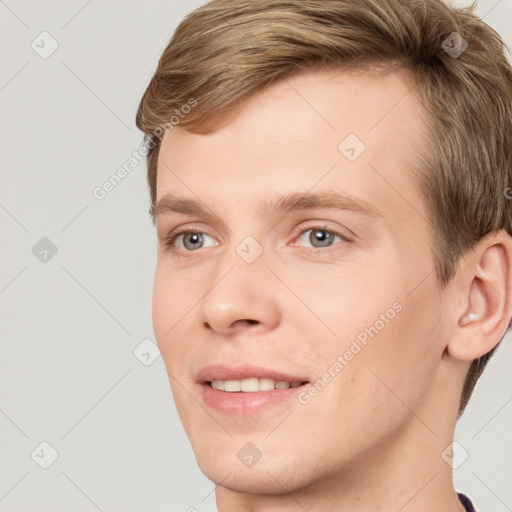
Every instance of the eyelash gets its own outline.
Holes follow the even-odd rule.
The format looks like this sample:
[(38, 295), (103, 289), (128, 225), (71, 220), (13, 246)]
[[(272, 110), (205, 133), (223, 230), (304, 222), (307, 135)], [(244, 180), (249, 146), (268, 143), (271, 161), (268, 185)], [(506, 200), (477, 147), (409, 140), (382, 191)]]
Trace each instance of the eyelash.
[[(169, 250), (176, 254), (180, 254), (180, 257), (194, 257), (196, 251), (183, 251), (174, 247), (174, 243), (178, 237), (184, 234), (205, 234), (201, 229), (197, 229), (193, 226), (189, 226), (182, 229), (179, 228), (171, 233), (165, 238), (164, 243), (165, 251)], [(318, 224), (314, 223), (310, 224), (301, 225), (300, 231), (296, 233), (294, 231), (294, 239), (299, 238), (305, 233), (312, 230), (325, 231), (339, 237), (344, 242), (350, 242), (351, 240), (345, 235), (339, 231), (331, 228), (323, 224)], [(319, 254), (334, 246), (330, 246), (325, 248), (310, 248), (304, 247), (303, 249), (309, 252)]]

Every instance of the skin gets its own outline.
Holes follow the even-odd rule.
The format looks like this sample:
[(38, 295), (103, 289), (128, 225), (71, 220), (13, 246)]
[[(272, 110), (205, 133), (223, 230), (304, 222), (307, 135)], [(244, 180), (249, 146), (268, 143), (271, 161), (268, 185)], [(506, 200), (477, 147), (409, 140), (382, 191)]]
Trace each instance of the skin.
[[(199, 200), (218, 218), (171, 212), (157, 214), (158, 254), (153, 300), (153, 319), (156, 338), (168, 372), (175, 403), (202, 472), (215, 483), (218, 511), (326, 511), (463, 511), (452, 484), (451, 469), (440, 455), (452, 441), (463, 380), (471, 360), (489, 351), (503, 335), (510, 314), (510, 238), (502, 232), (487, 236), (462, 260), (456, 277), (445, 287), (440, 286), (435, 273), (425, 203), (411, 173), (422, 147), (424, 118), (409, 75), (401, 69), (385, 75), (319, 70), (306, 72), (275, 84), (247, 100), (228, 123), (209, 135), (194, 134), (178, 127), (164, 136), (158, 163), (157, 202), (168, 194)], [(312, 383), (322, 376), (364, 328), (373, 324), (397, 302), (402, 308), (306, 406), (293, 399), (273, 406), (256, 415), (229, 415), (211, 409), (203, 403), (201, 386), (195, 382), (196, 371), (209, 364), (253, 364), (308, 377)], [(364, 201), (380, 212), (378, 216), (332, 208), (316, 208), (264, 215), (257, 209), (263, 200), (294, 192), (335, 192)], [(203, 234), (204, 247), (187, 251), (181, 236), (167, 247), (164, 240), (178, 227)], [(364, 142), (366, 150), (351, 163), (337, 147), (351, 132)], [(248, 235), (256, 239), (264, 252), (252, 263), (245, 262), (235, 250)], [(314, 228), (339, 231), (346, 239), (335, 237), (330, 246), (315, 248), (309, 236)], [(236, 453), (249, 441), (263, 454), (251, 469), (240, 462)]]

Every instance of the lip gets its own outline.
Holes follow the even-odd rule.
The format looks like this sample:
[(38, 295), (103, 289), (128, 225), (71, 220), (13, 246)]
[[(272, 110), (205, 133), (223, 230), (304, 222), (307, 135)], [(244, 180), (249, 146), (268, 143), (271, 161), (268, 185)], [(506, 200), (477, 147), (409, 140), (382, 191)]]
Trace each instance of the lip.
[(268, 378), (276, 380), (291, 382), (301, 382), (310, 381), (307, 376), (281, 372), (263, 367), (251, 365), (231, 366), (217, 364), (204, 367), (197, 373), (196, 380), (201, 384), (207, 383), (213, 380), (240, 380), (251, 377)]
[[(202, 397), (205, 404), (215, 410), (226, 414), (243, 415), (248, 415), (260, 413), (271, 408), (280, 407), (285, 407), (288, 401), (309, 385), (309, 378), (302, 375), (287, 373), (253, 365), (234, 366), (218, 365), (209, 365), (199, 371), (196, 378), (197, 382), (202, 388)], [(252, 377), (267, 378), (290, 382), (304, 382), (306, 383), (293, 388), (283, 389), (276, 389), (269, 391), (245, 392), (226, 392), (212, 388), (209, 384), (211, 380), (240, 380)]]

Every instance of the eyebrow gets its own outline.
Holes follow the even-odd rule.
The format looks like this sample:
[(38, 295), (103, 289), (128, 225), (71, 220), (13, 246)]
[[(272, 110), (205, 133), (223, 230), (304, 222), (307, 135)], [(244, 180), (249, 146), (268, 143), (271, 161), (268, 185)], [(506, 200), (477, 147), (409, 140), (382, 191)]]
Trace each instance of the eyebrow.
[[(377, 218), (384, 216), (381, 212), (368, 202), (358, 198), (351, 197), (341, 193), (324, 192), (316, 193), (304, 193), (297, 192), (276, 198), (269, 197), (259, 205), (258, 212), (265, 216), (319, 208), (328, 208), (349, 211)], [(208, 207), (203, 203), (194, 199), (174, 196), (167, 194), (157, 201), (156, 205), (150, 208), (150, 212), (154, 220), (160, 215), (170, 213), (178, 213), (192, 215), (199, 215), (214, 220), (219, 220), (218, 216)]]

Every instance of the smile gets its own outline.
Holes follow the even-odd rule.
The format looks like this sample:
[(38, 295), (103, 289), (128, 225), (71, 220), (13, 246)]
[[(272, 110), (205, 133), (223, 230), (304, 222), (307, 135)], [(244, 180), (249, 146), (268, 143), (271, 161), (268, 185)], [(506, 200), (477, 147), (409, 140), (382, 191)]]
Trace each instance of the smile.
[(244, 392), (251, 393), (261, 391), (271, 391), (275, 389), (288, 389), (297, 387), (304, 383), (299, 381), (291, 382), (280, 380), (276, 380), (269, 378), (250, 377), (240, 380), (213, 380), (209, 382), (211, 387), (217, 390), (228, 392)]
[(200, 370), (196, 376), (196, 381), (201, 387), (201, 394), (204, 404), (215, 411), (227, 414), (249, 415), (261, 413), (279, 408), (279, 410), (289, 408), (296, 402), (291, 399), (311, 383), (305, 375), (285, 373), (271, 369), (249, 365), (210, 365)]

